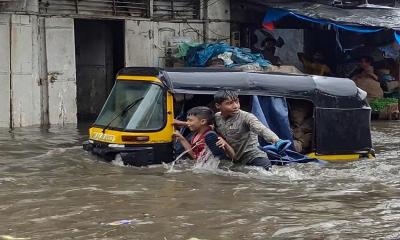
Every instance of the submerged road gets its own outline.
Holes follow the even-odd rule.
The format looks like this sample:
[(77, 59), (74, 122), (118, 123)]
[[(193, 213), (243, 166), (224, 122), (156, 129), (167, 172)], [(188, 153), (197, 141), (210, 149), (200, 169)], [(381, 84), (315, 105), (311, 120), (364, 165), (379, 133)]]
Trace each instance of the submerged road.
[(147, 168), (134, 168), (101, 162), (81, 149), (81, 142), (87, 138), (86, 128), (78, 129), (74, 126), (48, 129), (26, 128), (17, 129), (10, 133), (6, 129), (0, 130), (0, 239), (141, 239), (157, 239), (164, 240), (197, 238), (202, 239), (393, 239), (400, 239), (400, 122), (373, 122), (373, 139), (378, 159), (341, 163), (330, 163), (325, 165), (309, 164), (273, 168), (271, 173), (249, 167), (236, 172), (224, 169), (193, 169), (191, 162), (176, 166), (172, 172), (169, 166), (155, 166)]

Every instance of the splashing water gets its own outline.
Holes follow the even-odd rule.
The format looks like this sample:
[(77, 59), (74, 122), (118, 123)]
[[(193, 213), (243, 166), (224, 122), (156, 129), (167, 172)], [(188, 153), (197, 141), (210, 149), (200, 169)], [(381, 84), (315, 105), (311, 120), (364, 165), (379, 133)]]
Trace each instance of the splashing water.
[(193, 170), (200, 170), (213, 171), (217, 170), (219, 165), (220, 161), (219, 159), (213, 156), (212, 152), (208, 149), (206, 149), (206, 153), (199, 158), (196, 162), (193, 168)]
[(114, 165), (119, 166), (123, 166), (121, 167), (125, 166), (125, 165), (120, 154), (116, 154), (114, 159), (113, 159), (111, 163)]
[(176, 163), (177, 162), (181, 159), (182, 159), (184, 155), (194, 149), (197, 146), (195, 146), (191, 149), (189, 149), (183, 152), (170, 164), (170, 169), (169, 167), (168, 173), (175, 172), (177, 171), (173, 169), (175, 168), (174, 167)]

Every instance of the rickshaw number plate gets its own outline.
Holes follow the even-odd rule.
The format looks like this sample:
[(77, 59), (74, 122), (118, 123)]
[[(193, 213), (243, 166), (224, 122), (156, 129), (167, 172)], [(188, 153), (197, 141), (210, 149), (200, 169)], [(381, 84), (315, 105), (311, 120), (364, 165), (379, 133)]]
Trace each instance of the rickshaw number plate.
[(92, 133), (94, 134), (90, 137), (94, 140), (105, 141), (111, 142), (115, 141), (115, 136), (101, 133)]

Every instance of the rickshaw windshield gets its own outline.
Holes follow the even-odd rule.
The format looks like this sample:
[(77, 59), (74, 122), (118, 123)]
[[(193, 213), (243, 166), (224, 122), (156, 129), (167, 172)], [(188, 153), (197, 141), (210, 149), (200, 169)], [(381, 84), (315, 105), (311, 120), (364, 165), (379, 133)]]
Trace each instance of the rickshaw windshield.
[(165, 108), (166, 100), (165, 92), (161, 86), (145, 81), (124, 81), (118, 80), (114, 86), (104, 106), (95, 123), (96, 126), (101, 126), (114, 129), (131, 131), (140, 130), (159, 130), (165, 125), (166, 117), (166, 112)]

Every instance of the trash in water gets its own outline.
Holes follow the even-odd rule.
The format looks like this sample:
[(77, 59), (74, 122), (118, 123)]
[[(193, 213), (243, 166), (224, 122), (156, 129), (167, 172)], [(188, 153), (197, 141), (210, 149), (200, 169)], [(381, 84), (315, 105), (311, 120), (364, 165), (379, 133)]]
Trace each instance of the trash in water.
[(131, 219), (129, 220), (119, 220), (109, 223), (108, 223), (105, 225), (111, 226), (128, 225), (132, 224), (141, 225), (148, 224), (152, 224), (155, 222), (149, 221), (144, 221), (136, 219)]
[(135, 220), (120, 220), (109, 223), (107, 225), (113, 226), (124, 225), (132, 224), (138, 221), (134, 219)]
[(7, 240), (27, 240), (31, 238), (19, 238), (8, 235), (2, 235), (1, 234), (0, 239)]

